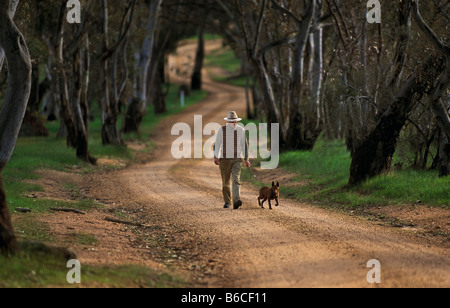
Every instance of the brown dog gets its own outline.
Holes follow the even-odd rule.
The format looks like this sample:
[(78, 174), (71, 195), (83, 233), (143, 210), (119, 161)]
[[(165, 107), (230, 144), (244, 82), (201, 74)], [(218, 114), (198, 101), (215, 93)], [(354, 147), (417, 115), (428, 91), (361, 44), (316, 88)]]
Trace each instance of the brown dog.
[[(270, 188), (266, 186), (261, 188), (259, 192), (258, 203), (262, 209), (263, 208), (264, 208), (263, 204), (267, 199), (269, 204), (269, 207), (272, 211), (271, 200), (276, 200), (276, 205), (274, 206), (279, 206), (279, 192), (280, 186), (278, 181), (276, 185), (274, 184), (276, 183), (272, 182), (272, 187)], [(263, 199), (262, 202), (259, 200)]]

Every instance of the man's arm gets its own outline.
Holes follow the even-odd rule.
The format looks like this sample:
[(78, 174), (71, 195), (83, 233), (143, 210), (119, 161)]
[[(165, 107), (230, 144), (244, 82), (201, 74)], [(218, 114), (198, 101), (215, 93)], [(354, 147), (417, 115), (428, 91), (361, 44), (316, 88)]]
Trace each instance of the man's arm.
[(251, 164), (249, 160), (249, 148), (248, 139), (247, 141), (245, 130), (244, 131), (243, 135), (244, 145), (244, 159), (247, 167), (250, 168), (251, 166)]

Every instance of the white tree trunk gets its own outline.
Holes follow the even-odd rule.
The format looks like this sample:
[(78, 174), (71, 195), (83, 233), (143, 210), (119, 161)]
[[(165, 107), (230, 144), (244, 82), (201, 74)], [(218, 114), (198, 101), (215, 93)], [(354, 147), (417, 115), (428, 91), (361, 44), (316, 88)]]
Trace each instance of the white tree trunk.
[(140, 53), (136, 56), (138, 73), (137, 74), (137, 80), (136, 91), (135, 96), (138, 97), (142, 104), (146, 104), (146, 100), (148, 77), (149, 67), (152, 62), (153, 50), (160, 11), (163, 0), (159, 0), (155, 1), (151, 1), (150, 6), (147, 29), (147, 35), (144, 41), (142, 49)]
[(316, 130), (319, 126), (321, 121), (321, 113), (320, 109), (322, 100), (321, 97), (322, 90), (323, 72), (323, 30), (321, 26), (315, 33), (311, 34), (311, 41), (315, 43), (313, 43), (314, 48), (312, 56), (313, 61), (312, 68), (312, 80), (311, 103), (311, 116), (316, 116)]
[(17, 239), (15, 235), (8, 206), (1, 176), (1, 172), (8, 162), (13, 152), (23, 120), (31, 90), (31, 78), (32, 73), (31, 60), (24, 38), (12, 20), (10, 12), (10, 5), (15, 2), (9, 1), (0, 1), (0, 43), (3, 48), (8, 68), (8, 85), (7, 90), (0, 113), (0, 253), (14, 253), (17, 249)]
[[(29, 53), (24, 38), (13, 22), (7, 8), (0, 7), (0, 44), (2, 45), (7, 62), (8, 68), (8, 85), (7, 90), (0, 113), (0, 170), (4, 167), (9, 160), (11, 156), (16, 143), (27, 105), (31, 89), (31, 62)], [(2, 4), (3, 6), (8, 5), (8, 1)]]

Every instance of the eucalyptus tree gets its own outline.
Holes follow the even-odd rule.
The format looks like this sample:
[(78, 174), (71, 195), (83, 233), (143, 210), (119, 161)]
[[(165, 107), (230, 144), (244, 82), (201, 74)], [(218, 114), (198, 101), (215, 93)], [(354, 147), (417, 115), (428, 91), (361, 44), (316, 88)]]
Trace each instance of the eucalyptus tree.
[[(419, 100), (428, 100), (444, 133), (444, 143), (440, 152), (443, 156), (441, 175), (445, 175), (448, 168), (448, 161), (445, 154), (448, 156), (447, 128), (449, 123), (448, 112), (442, 105), (442, 99), (450, 85), (449, 78), (449, 70), (450, 62), (449, 46), (444, 44), (450, 38), (444, 32), (438, 36), (427, 24), (420, 14), (417, 0), (411, 0), (398, 3), (400, 13), (399, 17), (403, 24), (399, 33), (400, 40), (397, 44), (393, 62), (394, 66), (389, 70), (391, 78), (386, 78), (387, 82), (379, 89), (380, 93), (384, 91), (385, 105), (377, 105), (378, 111), (376, 124), (355, 150), (353, 154), (349, 183), (353, 184), (362, 182), (366, 179), (388, 172), (391, 167), (394, 154), (396, 150), (399, 137), (413, 109)], [(412, 12), (419, 29), (433, 44), (418, 48), (423, 41), (419, 42), (417, 37), (412, 47), (413, 39), (409, 33), (411, 17)], [(408, 69), (403, 58), (406, 56), (414, 63), (414, 67)], [(446, 18), (440, 13), (436, 13), (433, 17), (442, 19)], [(389, 95), (393, 90), (393, 94), (389, 100)], [(444, 40), (439, 39), (440, 35)]]
[(322, 101), (323, 73), (324, 67), (323, 28), (328, 17), (323, 1), (317, 0), (287, 1), (268, 0), (260, 1), (237, 1), (227, 2), (220, 0), (216, 0), (224, 10), (231, 20), (227, 29), (228, 35), (234, 28), (241, 38), (235, 39), (236, 35), (230, 35), (246, 53), (248, 61), (259, 87), (262, 105), (265, 113), (265, 119), (270, 123), (281, 123), (281, 141), (284, 149), (312, 150), (322, 130)]
[(159, 27), (161, 8), (163, 0), (150, 1), (148, 5), (148, 9), (146, 33), (140, 51), (136, 52), (135, 58), (136, 60), (136, 66), (134, 80), (134, 92), (125, 116), (124, 123), (124, 133), (137, 132), (143, 117), (146, 113), (148, 102), (148, 92), (147, 88), (151, 85), (152, 62), (156, 56), (154, 47), (159, 31)]
[[(20, 1), (18, 0), (12, 0), (10, 6), (10, 14), (12, 19), (14, 19), (15, 14)], [(3, 66), (5, 54), (4, 51), (0, 45), (0, 73), (1, 71)]]
[(0, 44), (3, 49), (7, 65), (8, 73), (8, 85), (6, 93), (0, 113), (0, 253), (14, 253), (17, 249), (17, 240), (13, 228), (4, 190), (1, 176), (1, 172), (7, 164), (13, 152), (18, 136), (21, 124), (22, 123), (31, 89), (31, 61), (27, 46), (24, 38), (12, 19), (10, 11), (12, 0), (0, 2)]
[[(117, 128), (120, 112), (119, 105), (126, 87), (128, 79), (127, 49), (129, 39), (129, 35), (133, 19), (136, 4), (137, 0), (132, 0), (128, 1), (123, 12), (120, 25), (117, 32), (117, 37), (111, 44), (110, 40), (109, 21), (109, 8), (107, 0), (102, 0), (101, 6), (102, 12), (102, 19), (103, 43), (102, 52), (100, 60), (102, 69), (102, 82), (103, 96), (101, 105), (102, 107), (102, 140), (103, 144), (108, 144), (119, 145), (123, 144), (121, 133)], [(122, 78), (118, 80), (118, 70), (119, 58), (122, 65)], [(119, 3), (114, 4), (119, 6)]]
[(182, 39), (194, 34), (195, 30), (202, 18), (209, 18), (199, 13), (203, 11), (204, 1), (168, 0), (159, 0), (155, 1), (150, 1), (147, 10), (149, 12), (144, 21), (146, 32), (143, 39), (135, 55), (135, 69), (133, 81), (134, 87), (134, 92), (126, 113), (124, 121), (124, 133), (137, 132), (143, 117), (147, 114), (148, 107), (153, 105), (154, 113), (162, 113), (166, 111), (165, 99), (167, 92), (163, 88), (166, 59), (167, 54), (175, 50), (178, 42)]
[(43, 26), (47, 29), (42, 33), (43, 39), (47, 45), (47, 49), (49, 57), (48, 66), (48, 74), (51, 81), (51, 90), (53, 95), (53, 99), (58, 105), (60, 110), (61, 124), (59, 135), (66, 136), (67, 146), (75, 148), (77, 157), (92, 164), (96, 164), (96, 159), (92, 157), (89, 151), (89, 106), (87, 98), (87, 93), (89, 86), (90, 62), (89, 37), (88, 33), (89, 25), (92, 16), (93, 4), (94, 3), (90, 2), (85, 4), (82, 10), (82, 16), (80, 24), (71, 25), (67, 23), (66, 3), (60, 3), (53, 20)]
[[(442, 136), (440, 141), (438, 154), (440, 159), (438, 169), (439, 167), (439, 174), (441, 177), (450, 175), (450, 118), (449, 114), (450, 104), (450, 43), (445, 44), (424, 20), (419, 10), (419, 1), (417, 0), (412, 2), (414, 14), (419, 28), (427, 37), (439, 54), (445, 58), (445, 69), (440, 78), (431, 90), (428, 98), (430, 105), (439, 127), (440, 127)], [(448, 15), (446, 17), (448, 22), (449, 20)]]

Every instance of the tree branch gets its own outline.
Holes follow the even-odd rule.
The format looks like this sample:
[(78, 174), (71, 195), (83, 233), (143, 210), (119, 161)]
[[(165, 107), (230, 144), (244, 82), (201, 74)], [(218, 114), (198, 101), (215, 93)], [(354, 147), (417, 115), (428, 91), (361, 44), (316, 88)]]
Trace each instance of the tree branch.
[(412, 3), (416, 19), (419, 27), (428, 37), (431, 40), (435, 47), (445, 54), (447, 57), (450, 56), (450, 45), (444, 45), (439, 39), (435, 33), (426, 23), (423, 19), (420, 13), (419, 8), (419, 0), (414, 0)]
[(266, 0), (263, 0), (261, 7), (257, 29), (257, 33), (256, 33), (254, 42), (253, 51), (253, 57), (256, 58), (256, 52), (260, 37), (262, 27), (264, 16), (264, 12), (266, 5)]
[(126, 9), (122, 22), (118, 39), (112, 47), (108, 47), (105, 51), (102, 56), (102, 59), (106, 59), (109, 58), (114, 55), (119, 47), (120, 47), (127, 37), (132, 22), (136, 0), (131, 0)]
[(292, 12), (281, 6), (275, 1), (277, 0), (271, 0), (271, 1), (276, 9), (280, 10), (283, 13), (289, 16), (294, 19), (295, 22), (300, 25), (302, 22), (302, 20), (300, 19), (294, 14)]

